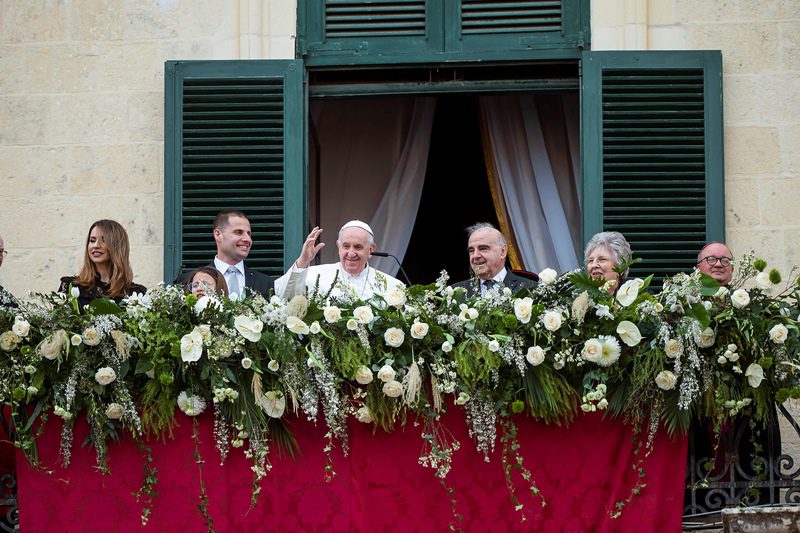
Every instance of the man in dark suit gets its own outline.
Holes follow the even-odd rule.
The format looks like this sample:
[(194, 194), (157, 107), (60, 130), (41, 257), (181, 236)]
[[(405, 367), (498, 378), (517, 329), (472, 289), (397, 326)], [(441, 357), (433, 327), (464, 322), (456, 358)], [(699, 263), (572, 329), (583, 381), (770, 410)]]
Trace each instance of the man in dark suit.
[(242, 211), (234, 210), (223, 210), (218, 213), (215, 219), (213, 233), (217, 249), (217, 253), (212, 265), (224, 275), (229, 291), (229, 295), (236, 294), (238, 298), (244, 296), (246, 289), (267, 296), (274, 284), (274, 278), (249, 268), (244, 263), (252, 246), (251, 228), (248, 218)]
[(502, 233), (489, 223), (478, 223), (466, 228), (469, 235), (468, 242), (468, 250), (470, 265), (475, 277), (454, 284), (453, 287), (463, 287), (467, 289), (467, 297), (476, 294), (484, 294), (491, 289), (501, 289), (507, 286), (514, 294), (521, 289), (533, 286), (534, 280), (516, 274), (506, 269), (505, 264), (508, 251), (506, 240)]

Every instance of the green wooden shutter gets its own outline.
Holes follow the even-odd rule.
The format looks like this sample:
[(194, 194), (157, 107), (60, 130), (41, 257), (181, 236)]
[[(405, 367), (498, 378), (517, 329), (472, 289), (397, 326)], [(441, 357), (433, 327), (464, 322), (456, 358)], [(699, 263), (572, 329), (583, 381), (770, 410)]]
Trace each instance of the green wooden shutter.
[(170, 282), (181, 272), (209, 263), (217, 252), (211, 231), (215, 214), (222, 209), (240, 209), (248, 215), (251, 223), (254, 244), (247, 261), (249, 267), (278, 276), (291, 261), (301, 240), (305, 214), (303, 69), (301, 61), (171, 61), (166, 63), (165, 142), (165, 281)]
[(309, 66), (364, 64), (422, 63), (464, 60), (510, 60), (544, 58), (578, 58), (579, 50), (589, 42), (589, 0), (298, 0), (297, 50)]
[(644, 260), (632, 270), (632, 276), (656, 273), (658, 286), (664, 277), (691, 270), (701, 245), (709, 240), (724, 240), (722, 93), (721, 55), (719, 51), (684, 51), (680, 52), (586, 52), (582, 62), (582, 137), (584, 242), (600, 230), (623, 232), (631, 245), (635, 256)]
[(447, 17), (457, 19), (456, 31), (448, 33), (446, 45), (452, 51), (482, 51), (503, 50), (507, 51), (536, 50), (555, 48), (582, 48), (588, 40), (588, 25), (589, 3), (572, 0), (459, 0), (448, 4), (452, 10)]

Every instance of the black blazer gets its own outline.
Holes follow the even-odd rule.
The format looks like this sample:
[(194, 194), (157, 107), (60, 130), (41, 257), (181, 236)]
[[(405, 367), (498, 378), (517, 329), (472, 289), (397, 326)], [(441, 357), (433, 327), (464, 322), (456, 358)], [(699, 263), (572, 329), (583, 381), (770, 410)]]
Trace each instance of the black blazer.
[[(536, 282), (532, 279), (518, 275), (507, 269), (506, 277), (501, 285), (510, 289), (513, 294), (524, 288), (529, 288), (535, 286)], [(467, 291), (466, 296), (470, 297), (474, 295), (480, 295), (479, 278), (474, 277), (469, 279), (458, 282), (452, 285), (454, 287), (464, 287)]]

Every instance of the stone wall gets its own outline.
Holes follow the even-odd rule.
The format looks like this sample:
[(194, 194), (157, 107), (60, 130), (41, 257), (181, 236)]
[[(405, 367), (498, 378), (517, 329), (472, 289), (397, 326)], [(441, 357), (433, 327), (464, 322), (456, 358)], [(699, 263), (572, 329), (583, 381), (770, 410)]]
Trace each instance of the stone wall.
[(0, 3), (0, 94), (0, 232), (10, 253), (0, 270), (0, 283), (19, 296), (29, 290), (48, 291), (56, 289), (59, 277), (78, 272), (89, 225), (98, 218), (115, 218), (128, 229), (132, 250), (131, 257), (137, 281), (149, 286), (163, 279), (163, 125), (164, 61), (172, 59), (221, 59), (290, 58), (294, 57), (295, 0), (158, 0), (147, 2), (135, 0), (6, 0)]

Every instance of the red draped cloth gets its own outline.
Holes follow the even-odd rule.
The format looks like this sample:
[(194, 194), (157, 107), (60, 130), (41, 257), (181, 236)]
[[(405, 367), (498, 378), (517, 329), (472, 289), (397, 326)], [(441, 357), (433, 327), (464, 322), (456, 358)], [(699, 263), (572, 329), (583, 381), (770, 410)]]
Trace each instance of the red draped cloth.
[[(625, 507), (619, 519), (608, 517), (616, 502), (628, 497), (637, 480), (632, 429), (618, 421), (603, 418), (597, 414), (582, 415), (569, 427), (549, 426), (518, 417), (520, 453), (547, 503), (545, 508), (529, 493), (528, 486), (516, 473), (513, 478), (528, 520), (522, 523), (509, 498), (498, 446), (488, 462), (476, 451), (465, 424), (462, 410), (452, 408), (442, 421), (462, 445), (453, 455), (453, 467), (446, 479), (462, 521), (455, 526), (466, 531), (681, 531), (687, 439), (672, 440), (662, 433), (656, 435), (653, 452), (643, 461), (646, 487)], [(214, 443), (212, 417), (199, 417), (203, 474), (213, 526), (218, 531), (446, 531), (453, 518), (450, 497), (430, 469), (417, 464), (422, 445), (421, 427), (410, 424), (391, 433), (379, 431), (373, 435), (372, 427), (354, 422), (350, 428), (350, 450), (347, 458), (336, 448), (333, 453), (334, 480), (325, 483), (324, 425), (295, 420), (291, 426), (302, 451), (293, 460), (270, 452), (272, 469), (263, 483), (257, 506), (249, 510), (252, 475), (241, 449), (234, 449), (222, 467)], [(129, 438), (109, 445), (110, 476), (96, 471), (94, 449), (80, 446), (89, 431), (85, 422), (76, 423), (71, 465), (65, 470), (57, 466), (61, 423), (51, 420), (38, 442), (42, 463), (55, 471), (51, 474), (28, 467), (18, 454), (18, 493), (22, 531), (139, 531), (141, 507), (133, 495), (142, 485), (144, 458)], [(157, 494), (147, 529), (154, 531), (206, 531), (199, 509), (199, 469), (193, 458), (192, 420), (180, 413), (174, 439), (150, 442), (158, 475)]]

